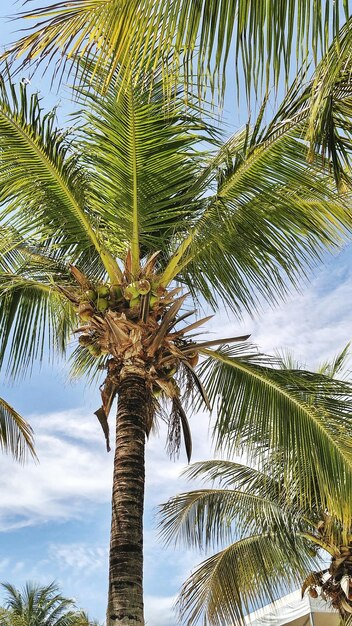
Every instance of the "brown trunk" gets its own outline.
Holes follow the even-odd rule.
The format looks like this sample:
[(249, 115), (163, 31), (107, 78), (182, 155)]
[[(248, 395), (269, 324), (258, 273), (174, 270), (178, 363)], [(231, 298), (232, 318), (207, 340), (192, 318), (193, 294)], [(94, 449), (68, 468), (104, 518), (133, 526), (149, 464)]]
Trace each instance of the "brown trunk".
[(129, 366), (122, 374), (118, 392), (118, 405), (116, 429), (116, 447), (114, 465), (112, 503), (112, 518), (110, 548), (109, 583), (109, 597), (107, 615), (107, 626), (144, 626), (143, 601), (143, 523), (145, 464), (145, 423), (149, 398), (142, 370)]

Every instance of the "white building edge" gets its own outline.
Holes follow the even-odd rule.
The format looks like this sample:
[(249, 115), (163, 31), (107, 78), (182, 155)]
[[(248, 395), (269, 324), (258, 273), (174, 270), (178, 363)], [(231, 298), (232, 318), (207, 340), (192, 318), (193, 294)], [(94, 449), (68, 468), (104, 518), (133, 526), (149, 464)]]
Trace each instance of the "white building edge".
[(329, 603), (320, 598), (314, 599), (307, 594), (301, 599), (301, 592), (297, 590), (258, 610), (250, 614), (246, 618), (246, 625), (251, 626), (338, 626), (340, 621), (338, 613), (330, 607)]

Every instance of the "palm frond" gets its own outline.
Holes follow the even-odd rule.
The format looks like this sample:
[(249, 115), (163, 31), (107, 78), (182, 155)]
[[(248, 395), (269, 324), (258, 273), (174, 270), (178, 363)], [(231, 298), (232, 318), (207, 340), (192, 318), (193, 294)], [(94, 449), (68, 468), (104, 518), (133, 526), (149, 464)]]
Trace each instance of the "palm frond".
[(4, 238), (0, 240), (0, 294), (0, 318), (1, 332), (0, 343), (1, 363), (7, 360), (8, 372), (15, 376), (31, 368), (34, 360), (43, 357), (45, 350), (51, 357), (54, 351), (65, 352), (72, 329), (76, 323), (76, 316), (73, 306), (63, 295), (58, 286), (72, 284), (72, 278), (60, 258), (56, 260), (55, 255), (48, 254), (44, 246), (32, 245), (29, 239), (26, 244), (16, 231), (3, 229)]
[(34, 449), (33, 432), (28, 422), (21, 417), (17, 411), (2, 398), (0, 398), (0, 446), (3, 451), (11, 453), (16, 460), (22, 461), (25, 459), (28, 452), (36, 459), (36, 455)]
[[(328, 165), (322, 166), (318, 158), (315, 163), (307, 163), (307, 149), (297, 127), (275, 135), (268, 126), (268, 133), (241, 131), (224, 145), (202, 174), (208, 176), (208, 187), (217, 186), (216, 194), (208, 197), (203, 213), (193, 223), (187, 238), (182, 241), (165, 271), (165, 282), (179, 274), (193, 292), (200, 292), (213, 307), (218, 299), (224, 301), (238, 314), (244, 309), (251, 313), (260, 306), (258, 294), (272, 301), (279, 300), (287, 293), (287, 277), (295, 286), (313, 263), (319, 260), (322, 249), (340, 245), (351, 227), (351, 216), (347, 198), (337, 195)], [(200, 263), (203, 272), (197, 271)]]
[(85, 91), (79, 93), (85, 100), (84, 118), (86, 122), (81, 134), (79, 145), (92, 182), (89, 200), (93, 212), (100, 216), (111, 249), (123, 258), (131, 247), (133, 272), (138, 274), (139, 258), (160, 249), (160, 263), (173, 252), (172, 242), (176, 231), (178, 238), (187, 232), (189, 221), (203, 209), (204, 184), (197, 184), (198, 171), (204, 158), (201, 152), (197, 152), (197, 144), (203, 140), (213, 141), (214, 128), (202, 120), (189, 101), (187, 111), (180, 92), (172, 106), (167, 106), (159, 79), (152, 77), (142, 85), (130, 86), (117, 97), (114, 90), (110, 89), (103, 100), (96, 93)]
[(258, 608), (270, 600), (274, 600), (299, 582), (301, 576), (312, 563), (304, 554), (300, 541), (282, 544), (272, 535), (260, 534), (240, 539), (206, 559), (191, 575), (182, 587), (178, 607), (181, 618), (189, 626), (195, 625), (200, 618), (204, 626), (223, 626), (223, 624), (244, 624), (244, 615), (251, 610)]
[(117, 68), (123, 69), (126, 84), (134, 73), (136, 81), (142, 76), (144, 68), (159, 63), (171, 54), (174, 58), (174, 73), (184, 75), (190, 84), (195, 71), (198, 77), (198, 86), (202, 94), (206, 75), (213, 92), (219, 87), (221, 99), (225, 85), (225, 71), (229, 57), (233, 58), (238, 83), (239, 67), (243, 67), (244, 83), (248, 94), (252, 85), (267, 84), (273, 79), (276, 86), (281, 75), (288, 77), (292, 56), (305, 59), (309, 51), (316, 58), (319, 52), (327, 47), (330, 29), (336, 36), (342, 14), (348, 17), (348, 2), (334, 3), (332, 9), (329, 0), (322, 0), (312, 3), (308, 0), (270, 0), (264, 4), (259, 0), (203, 0), (199, 2), (162, 0), (75, 0), (71, 2), (63, 1), (25, 12), (20, 16), (34, 21), (34, 26), (7, 50), (5, 57), (23, 58), (22, 64), (48, 62), (54, 58), (63, 69), (70, 60), (93, 55), (99, 68), (104, 70), (106, 78), (101, 87), (106, 87), (114, 78)]
[[(263, 458), (267, 453), (281, 455), (284, 481), (286, 486), (294, 483), (296, 491), (300, 494), (300, 502), (303, 507), (314, 500), (317, 489), (321, 501), (342, 520), (350, 519), (352, 488), (352, 453), (350, 431), (351, 384), (344, 381), (333, 380), (329, 377), (301, 370), (295, 371), (280, 368), (280, 364), (254, 352), (243, 352), (243, 347), (237, 346), (219, 351), (204, 350), (203, 354), (207, 357), (199, 372), (210, 400), (217, 413), (214, 435), (217, 446), (232, 451), (245, 450), (253, 460)], [(316, 477), (316, 481), (311, 481), (311, 476)]]
[(55, 109), (43, 116), (38, 94), (27, 95), (27, 87), (21, 84), (19, 94), (11, 81), (7, 86), (2, 76), (0, 82), (0, 202), (3, 208), (1, 214), (2, 224), (10, 223), (21, 235), (25, 239), (29, 234), (44, 239), (50, 239), (68, 252), (88, 253), (105, 266), (106, 270), (114, 277), (117, 266), (96, 234), (92, 222), (92, 217), (87, 212), (85, 205), (85, 186), (82, 168), (77, 166), (77, 154), (72, 153), (67, 133), (55, 127)]

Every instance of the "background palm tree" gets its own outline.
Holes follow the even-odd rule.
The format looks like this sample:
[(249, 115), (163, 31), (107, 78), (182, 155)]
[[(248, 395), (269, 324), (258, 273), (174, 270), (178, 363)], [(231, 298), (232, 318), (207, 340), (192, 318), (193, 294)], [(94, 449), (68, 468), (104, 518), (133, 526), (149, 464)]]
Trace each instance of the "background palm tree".
[(0, 611), (0, 622), (1, 626), (89, 626), (93, 624), (84, 612), (78, 611), (73, 600), (63, 597), (60, 593), (57, 585), (53, 582), (46, 586), (42, 586), (27, 582), (23, 590), (19, 590), (9, 583), (1, 583), (6, 592), (5, 601), (5, 608)]
[[(284, 482), (282, 456), (277, 452), (269, 455), (258, 467), (252, 467), (228, 460), (205, 461), (191, 465), (185, 473), (191, 480), (200, 479), (213, 482), (211, 488), (195, 490), (175, 496), (161, 507), (161, 524), (162, 534), (167, 542), (176, 540), (201, 549), (221, 548), (198, 566), (183, 585), (178, 605), (181, 616), (189, 626), (197, 623), (201, 616), (206, 624), (219, 626), (226, 623), (242, 623), (246, 613), (276, 599), (294, 586), (302, 586), (302, 595), (307, 592), (313, 597), (320, 596), (339, 611), (343, 624), (352, 622), (352, 510), (343, 520), (332, 510), (328, 511), (319, 499), (319, 491), (315, 489), (317, 478), (314, 470), (307, 474), (306, 486), (310, 481), (309, 493), (315, 492), (315, 497), (307, 499), (295, 480)], [(344, 374), (349, 345), (333, 361), (324, 363), (318, 370), (329, 377)], [(346, 413), (345, 436), (351, 446), (350, 408)], [(283, 366), (290, 370), (295, 364), (287, 355)], [(330, 562), (326, 565), (327, 554)], [(347, 463), (346, 472), (350, 471)]]
[[(182, 587), (178, 606), (182, 619), (189, 625), (198, 623), (198, 618), (203, 618), (204, 624), (217, 625), (228, 623), (242, 623), (246, 613), (291, 590), (293, 585), (302, 587), (302, 595), (307, 591), (313, 598), (320, 596), (340, 612), (343, 623), (351, 619), (352, 609), (352, 557), (351, 524), (347, 528), (339, 518), (323, 510), (319, 503), (313, 503), (305, 508), (301, 506), (301, 499), (291, 491), (286, 491), (272, 474), (272, 462), (262, 471), (230, 461), (216, 460), (193, 464), (185, 473), (193, 480), (200, 478), (219, 482), (221, 486), (195, 490), (175, 496), (161, 508), (163, 533), (167, 541), (176, 540), (201, 549), (222, 548), (200, 564), (192, 573)], [(326, 564), (327, 554), (330, 562)]]
[(0, 398), (0, 446), (3, 451), (11, 453), (15, 459), (20, 461), (24, 460), (28, 452), (35, 457), (32, 429), (26, 420), (21, 417), (14, 408), (7, 403), (3, 398)]
[[(223, 144), (211, 125), (201, 118), (197, 109), (175, 94), (172, 108), (165, 101), (162, 82), (153, 77), (149, 83), (138, 84), (118, 93), (113, 88), (104, 96), (82, 90), (82, 111), (74, 129), (65, 130), (55, 127), (55, 112), (43, 115), (37, 94), (29, 96), (23, 84), (18, 95), (13, 85), (2, 83), (0, 104), (1, 258), (0, 289), (1, 357), (8, 360), (11, 373), (17, 375), (48, 350), (65, 350), (74, 335), (79, 337), (71, 356), (73, 372), (101, 376), (102, 405), (96, 412), (109, 446), (108, 416), (114, 397), (118, 397), (111, 531), (108, 624), (144, 624), (142, 594), (144, 466), (145, 440), (160, 416), (168, 421), (169, 452), (177, 452), (182, 434), (190, 458), (191, 438), (186, 414), (187, 404), (216, 408), (218, 440), (231, 448), (244, 446), (253, 456), (281, 449), (285, 484), (294, 479), (308, 501), (319, 491), (321, 501), (344, 519), (350, 515), (352, 487), (351, 450), (343, 431), (352, 390), (348, 383), (317, 374), (279, 369), (278, 364), (245, 344), (245, 337), (198, 341), (196, 333), (207, 320), (193, 317), (198, 300), (215, 309), (226, 304), (234, 312), (255, 311), (262, 297), (274, 301), (284, 295), (286, 276), (295, 284), (325, 246), (338, 245), (351, 221), (346, 197), (336, 193), (328, 161), (306, 161), (306, 148), (301, 139), (307, 118), (303, 116), (288, 129), (262, 126), (262, 113), (253, 129), (248, 126)], [(314, 487), (305, 479), (313, 464), (318, 478)], [(299, 464), (291, 454), (299, 446)], [(211, 151), (198, 147), (208, 141)], [(205, 357), (196, 373), (198, 357)]]

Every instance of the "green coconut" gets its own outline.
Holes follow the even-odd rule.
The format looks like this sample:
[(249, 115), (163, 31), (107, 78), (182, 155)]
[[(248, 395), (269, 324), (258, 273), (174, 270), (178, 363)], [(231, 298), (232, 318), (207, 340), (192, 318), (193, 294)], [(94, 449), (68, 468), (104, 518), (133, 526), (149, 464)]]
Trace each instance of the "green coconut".
[(110, 298), (116, 301), (121, 300), (123, 295), (121, 287), (118, 285), (111, 285), (110, 290)]
[(151, 295), (149, 300), (149, 304), (150, 308), (153, 308), (158, 302), (159, 298), (155, 295)]
[(145, 295), (148, 294), (151, 288), (150, 282), (146, 279), (141, 279), (143, 280), (138, 281), (137, 286), (138, 293), (141, 295)]
[(138, 306), (140, 302), (139, 297), (135, 297), (130, 300), (129, 303), (130, 308), (134, 308)]
[(108, 302), (107, 298), (99, 297), (96, 304), (98, 311), (102, 312), (106, 310), (108, 307)]
[(127, 285), (124, 291), (124, 296), (126, 300), (131, 300), (136, 298), (139, 296), (139, 292), (135, 282), (130, 284), (128, 285)]
[(92, 340), (91, 336), (85, 334), (81, 334), (83, 335), (80, 335), (78, 341), (80, 345), (85, 346), (91, 345), (93, 340)]
[(101, 285), (97, 287), (97, 293), (99, 298), (106, 298), (109, 296), (110, 290), (108, 286), (106, 285)]
[(86, 298), (90, 301), (94, 301), (93, 302), (97, 299), (97, 294), (95, 290), (91, 289), (90, 289), (85, 292), (85, 294)]

